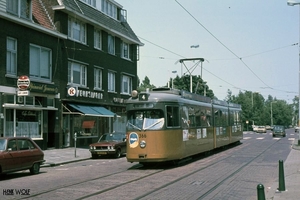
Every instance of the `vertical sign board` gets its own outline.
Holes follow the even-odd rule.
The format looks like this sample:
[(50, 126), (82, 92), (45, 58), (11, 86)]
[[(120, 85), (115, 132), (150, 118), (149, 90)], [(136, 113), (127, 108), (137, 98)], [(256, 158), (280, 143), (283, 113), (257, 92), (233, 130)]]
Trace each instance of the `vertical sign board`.
[(28, 76), (24, 75), (23, 75), (19, 77), (17, 81), (17, 85), (18, 89), (17, 94), (19, 96), (29, 96), (30, 92), (26, 89), (28, 89), (30, 85), (30, 80)]

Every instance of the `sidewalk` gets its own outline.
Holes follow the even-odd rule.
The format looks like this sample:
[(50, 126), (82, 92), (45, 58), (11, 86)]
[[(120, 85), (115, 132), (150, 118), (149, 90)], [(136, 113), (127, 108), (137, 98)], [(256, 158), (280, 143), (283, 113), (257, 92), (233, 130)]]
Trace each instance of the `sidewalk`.
[(58, 165), (64, 164), (86, 160), (91, 158), (91, 155), (88, 148), (76, 148), (76, 158), (75, 155), (75, 149), (74, 147), (70, 147), (68, 148), (58, 149), (54, 149), (42, 151), (44, 152), (44, 159), (46, 162), (40, 167), (50, 167)]
[[(269, 190), (266, 195), (266, 199), (273, 200), (293, 200), (300, 199), (300, 145), (298, 145), (298, 137), (296, 137), (292, 146), (292, 149), (285, 162), (284, 163), (284, 173), (285, 191), (279, 191), (277, 190), (279, 186), (279, 178), (278, 176), (277, 180), (272, 186)], [(267, 191), (266, 187), (264, 191)], [(279, 177), (279, 172), (278, 175)]]

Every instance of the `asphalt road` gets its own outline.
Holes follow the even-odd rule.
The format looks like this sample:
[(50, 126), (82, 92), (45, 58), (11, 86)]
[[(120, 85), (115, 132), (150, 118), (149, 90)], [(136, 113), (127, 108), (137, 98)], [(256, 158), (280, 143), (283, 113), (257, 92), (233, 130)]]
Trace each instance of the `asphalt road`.
[[(244, 199), (257, 199), (257, 184), (264, 184), (266, 196), (275, 189), (271, 187), (278, 178), (278, 166), (279, 160), (285, 160), (290, 152), (294, 132), (288, 129), (286, 138), (273, 138), (270, 133), (259, 134), (251, 132), (245, 133), (241, 145), (215, 152), (209, 155), (200, 155), (193, 160), (180, 166), (163, 165), (159, 165), (146, 168), (138, 163), (128, 163), (125, 157), (118, 159), (103, 158), (83, 161), (60, 166), (46, 168), (42, 168), (40, 174), (36, 175), (29, 175), (29, 171), (20, 172), (9, 174), (1, 178), (0, 185), (1, 192), (0, 199), (20, 199), (24, 198), (37, 199), (223, 199), (237, 200)], [(7, 189), (11, 189), (20, 193), (12, 196), (4, 195), (2, 191)]]

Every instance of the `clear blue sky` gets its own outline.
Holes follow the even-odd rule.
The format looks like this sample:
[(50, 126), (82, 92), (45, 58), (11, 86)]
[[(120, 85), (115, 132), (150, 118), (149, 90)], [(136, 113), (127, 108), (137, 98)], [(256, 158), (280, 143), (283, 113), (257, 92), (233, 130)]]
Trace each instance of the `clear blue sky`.
[[(185, 67), (176, 61), (183, 58), (204, 58), (202, 75), (207, 84), (214, 92), (217, 97), (222, 100), (226, 97), (228, 88), (235, 96), (241, 91), (259, 92), (266, 100), (268, 95), (291, 102), (294, 97), (299, 95), (298, 85), (299, 81), (299, 46), (294, 44), (299, 43), (299, 6), (288, 6), (286, 0), (245, 0), (241, 1), (235, 0), (222, 0), (216, 1), (204, 0), (117, 0), (127, 12), (127, 20), (134, 31), (144, 45), (140, 49), (140, 60), (138, 64), (138, 75), (141, 80), (148, 76), (152, 84), (158, 87), (166, 84), (170, 77), (177, 76), (171, 72), (176, 70), (179, 76), (186, 71)], [(200, 64), (191, 74), (196, 75), (202, 74)], [(188, 68), (193, 66), (194, 62), (185, 62)], [(191, 48), (192, 45), (199, 45), (199, 48)]]

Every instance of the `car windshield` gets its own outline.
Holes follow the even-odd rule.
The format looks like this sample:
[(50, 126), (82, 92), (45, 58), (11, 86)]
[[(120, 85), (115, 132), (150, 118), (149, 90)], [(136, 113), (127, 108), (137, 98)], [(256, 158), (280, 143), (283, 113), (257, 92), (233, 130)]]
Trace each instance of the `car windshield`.
[(6, 146), (6, 141), (8, 141), (4, 139), (0, 139), (0, 151), (1, 151), (5, 150)]
[(99, 142), (104, 141), (115, 141), (120, 142), (118, 141), (123, 141), (124, 137), (125, 139), (125, 134), (115, 133), (108, 133), (110, 134), (105, 134), (100, 137)]
[(281, 126), (276, 126), (275, 125), (274, 130), (283, 130), (283, 127)]
[(143, 130), (157, 130), (162, 128), (165, 122), (163, 112), (160, 110), (140, 110), (138, 111), (133, 111), (129, 112), (128, 119), (127, 128), (130, 130), (134, 129)]

